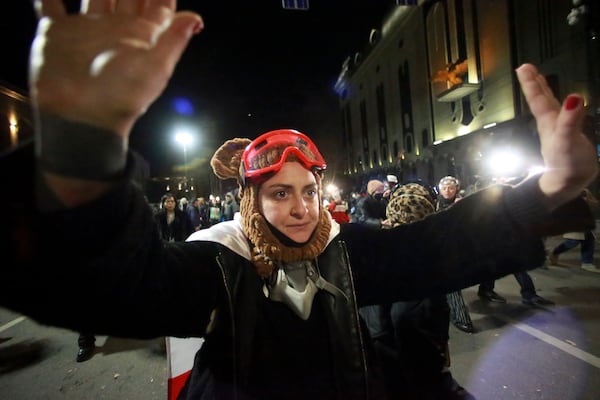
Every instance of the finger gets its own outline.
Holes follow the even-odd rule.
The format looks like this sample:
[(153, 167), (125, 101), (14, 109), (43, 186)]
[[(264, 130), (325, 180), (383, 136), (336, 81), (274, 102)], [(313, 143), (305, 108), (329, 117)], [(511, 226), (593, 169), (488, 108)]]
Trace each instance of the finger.
[(153, 23), (166, 28), (168, 23), (172, 17), (174, 12), (170, 7), (163, 5), (155, 5), (145, 9), (142, 15), (143, 18)]
[[(541, 74), (537, 73), (536, 77), (544, 95), (550, 98), (556, 97), (554, 93), (547, 82), (546, 77)], [(557, 100), (557, 104), (558, 106), (558, 102)]]
[(99, 73), (112, 74), (116, 72), (123, 74), (122, 64), (126, 62), (128, 66), (127, 71), (136, 71), (128, 81), (129, 88), (119, 104), (118, 114), (123, 117), (117, 121), (111, 120), (109, 126), (101, 125), (118, 132), (127, 133), (135, 121), (135, 118), (143, 113), (153, 99), (163, 90), (171, 76), (176, 64), (187, 45), (192, 35), (199, 32), (202, 28), (202, 20), (197, 14), (189, 13), (178, 13), (176, 18), (159, 36), (154, 46), (146, 46), (142, 43), (121, 42), (119, 48), (114, 53), (111, 60), (107, 60), (106, 68), (99, 68)]
[(524, 64), (516, 70), (521, 87), (528, 103), (539, 96), (543, 98), (544, 96), (549, 104), (558, 109), (560, 106), (548, 84), (544, 76), (539, 73), (536, 67), (531, 64)]
[(571, 94), (564, 101), (556, 121), (556, 131), (568, 134), (571, 132), (574, 133), (578, 133), (582, 131), (582, 129), (585, 112), (583, 105), (583, 99), (579, 95)]
[(148, 8), (157, 7), (165, 7), (169, 9), (173, 12), (175, 12), (176, 8), (177, 0), (147, 0), (147, 6)]
[(116, 13), (123, 14), (137, 14), (141, 13), (145, 6), (146, 0), (117, 0), (115, 10)]
[(102, 14), (109, 13), (114, 11), (115, 5), (116, 0), (82, 0), (81, 5), (81, 9), (80, 7), (82, 13), (91, 14)]
[(60, 17), (66, 15), (66, 8), (65, 8), (62, 0), (35, 0), (34, 7), (38, 18), (47, 17), (55, 18)]
[(539, 74), (534, 66), (530, 64), (524, 64), (516, 70), (518, 79), (520, 83), (522, 91), (529, 106), (531, 112), (536, 119), (539, 131), (551, 131), (555, 121), (557, 114), (560, 110), (560, 105), (556, 99), (552, 94), (545, 80)]
[(197, 14), (189, 12), (182, 12), (177, 14), (169, 26), (159, 37), (151, 53), (151, 57), (155, 59), (156, 65), (163, 65), (167, 68), (166, 72), (170, 75), (193, 35), (199, 33), (204, 27), (202, 18)]
[(176, 0), (148, 0), (147, 6), (144, 10), (142, 14), (144, 18), (157, 24), (161, 25), (167, 22), (172, 16), (176, 9)]

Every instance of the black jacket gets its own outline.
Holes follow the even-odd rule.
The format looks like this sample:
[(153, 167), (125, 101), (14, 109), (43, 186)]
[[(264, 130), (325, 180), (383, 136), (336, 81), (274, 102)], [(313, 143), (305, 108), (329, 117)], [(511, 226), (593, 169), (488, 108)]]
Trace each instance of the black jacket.
[(194, 227), (190, 217), (186, 211), (182, 211), (178, 208), (175, 208), (173, 221), (169, 224), (167, 221), (167, 212), (163, 209), (158, 212), (155, 216), (159, 229), (160, 234), (163, 239), (167, 241), (185, 241), (190, 234), (194, 232)]

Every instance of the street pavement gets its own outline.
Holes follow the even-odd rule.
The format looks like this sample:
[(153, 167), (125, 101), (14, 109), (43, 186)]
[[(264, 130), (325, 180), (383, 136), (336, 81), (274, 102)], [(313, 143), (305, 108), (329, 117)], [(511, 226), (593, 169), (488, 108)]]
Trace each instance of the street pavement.
[[(514, 276), (510, 275), (497, 281), (495, 291), (507, 299), (507, 304), (483, 302), (477, 295), (477, 286), (462, 290), (477, 332), (473, 334), (467, 334), (451, 326), (450, 333), (451, 372), (458, 382), (480, 400), (544, 399), (549, 400), (600, 400), (600, 273), (592, 273), (581, 269), (580, 253), (578, 247), (560, 255), (558, 264), (529, 271), (539, 295), (555, 302), (554, 306), (532, 307), (521, 304), (520, 288)], [(551, 237), (546, 240), (546, 247), (548, 251), (561, 241), (562, 237)], [(595, 255), (595, 264), (600, 266), (600, 255), (598, 250)], [(596, 246), (600, 250), (598, 240)]]
[[(0, 308), (0, 340), (7, 340), (0, 344), (0, 400), (97, 400), (112, 399), (135, 400), (167, 400), (167, 380), (166, 356), (160, 340), (133, 340), (102, 336), (97, 337), (96, 352), (90, 360), (83, 363), (77, 363), (75, 359), (78, 348), (77, 342), (78, 334), (69, 330), (47, 327)], [(16, 324), (5, 329), (11, 322)]]
[[(473, 334), (463, 333), (451, 325), (450, 332), (451, 371), (455, 378), (479, 400), (600, 400), (600, 273), (590, 273), (579, 268), (579, 247), (561, 255), (558, 265), (530, 271), (539, 295), (554, 301), (556, 305), (543, 308), (534, 308), (521, 304), (518, 283), (512, 275), (496, 281), (496, 292), (507, 298), (507, 304), (485, 303), (477, 297), (477, 286), (462, 290), (477, 331)], [(68, 330), (44, 326), (13, 312), (0, 308), (0, 400), (99, 400), (108, 399), (131, 400), (167, 400), (167, 371), (163, 340), (129, 340), (98, 335), (96, 353), (89, 362), (76, 363), (77, 333)], [(549, 249), (560, 241), (560, 237), (547, 238), (546, 244)], [(600, 257), (596, 255), (596, 265), (600, 265)]]

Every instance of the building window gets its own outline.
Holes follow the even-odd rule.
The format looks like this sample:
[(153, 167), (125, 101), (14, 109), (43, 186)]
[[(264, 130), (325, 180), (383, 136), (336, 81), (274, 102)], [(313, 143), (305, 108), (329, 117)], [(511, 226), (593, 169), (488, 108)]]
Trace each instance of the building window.
[(424, 148), (428, 146), (429, 146), (429, 138), (428, 131), (427, 129), (423, 129), (421, 133), (421, 137), (422, 141), (421, 141), (423, 149)]
[(400, 151), (397, 140), (396, 139), (393, 143), (393, 153), (394, 161), (399, 159), (399, 155)]
[(412, 154), (413, 152), (413, 140), (412, 135), (407, 135), (405, 139), (406, 145), (405, 147), (406, 151), (408, 154)]

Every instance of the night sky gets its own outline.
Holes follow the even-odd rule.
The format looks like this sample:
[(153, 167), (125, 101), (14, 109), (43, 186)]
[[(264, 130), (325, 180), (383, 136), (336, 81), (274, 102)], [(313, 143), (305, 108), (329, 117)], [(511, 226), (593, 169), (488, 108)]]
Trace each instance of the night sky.
[[(179, 9), (192, 9), (204, 16), (205, 30), (193, 39), (164, 94), (148, 111), (137, 124), (131, 137), (131, 147), (139, 151), (150, 163), (152, 175), (168, 175), (173, 165), (182, 163), (182, 147), (174, 141), (173, 126), (184, 123), (196, 128), (196, 141), (188, 147), (187, 161), (205, 162), (225, 139), (236, 137), (254, 137), (266, 131), (281, 128), (293, 128), (303, 131), (313, 138), (332, 165), (340, 145), (341, 115), (333, 87), (345, 59), (367, 44), (370, 29), (380, 26), (383, 17), (395, 2), (386, 0), (311, 0), (309, 11), (283, 10), (280, 0), (230, 1), (222, 0), (184, 0), (179, 2)], [(16, 55), (8, 66), (5, 55), (0, 71), (0, 80), (21, 88), (26, 88), (26, 66), (28, 49), (35, 26), (35, 19), (29, 2), (25, 0), (8, 0), (18, 4), (16, 13), (3, 13), (0, 26), (1, 41)]]

